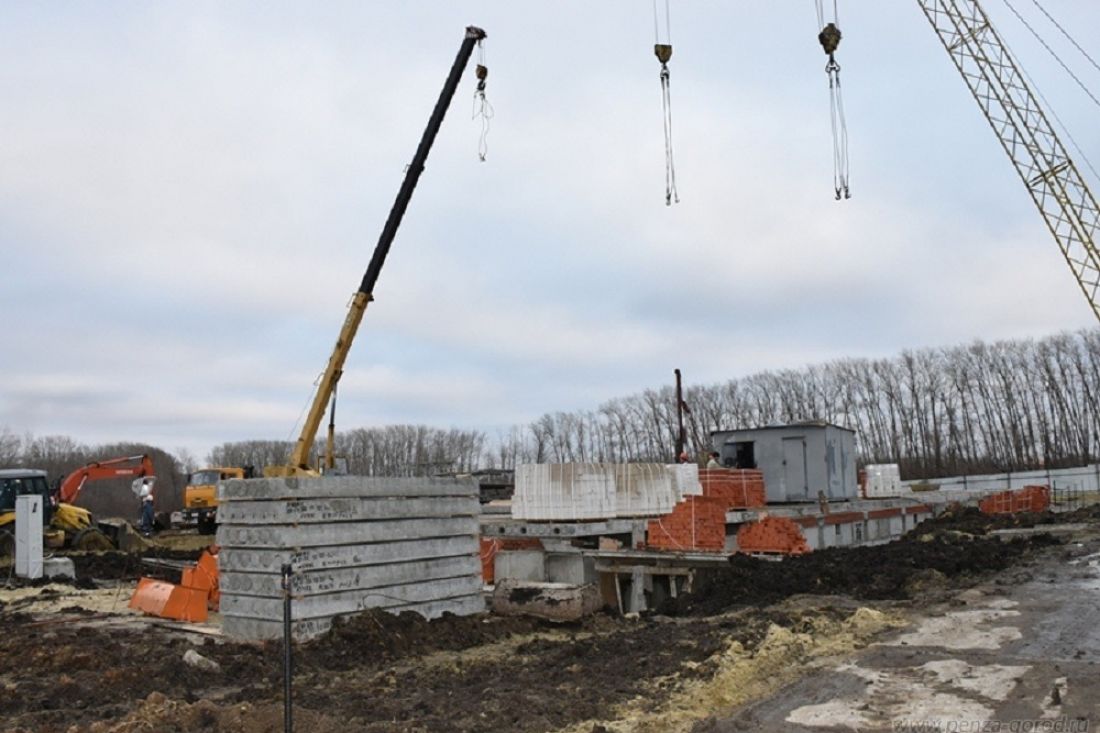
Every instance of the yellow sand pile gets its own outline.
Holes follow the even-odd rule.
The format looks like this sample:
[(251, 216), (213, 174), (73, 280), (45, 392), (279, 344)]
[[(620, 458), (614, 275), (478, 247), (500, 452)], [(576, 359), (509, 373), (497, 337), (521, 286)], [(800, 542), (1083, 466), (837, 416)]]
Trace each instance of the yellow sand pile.
[(674, 687), (675, 691), (657, 710), (645, 711), (647, 700), (637, 700), (618, 709), (610, 720), (585, 722), (568, 728), (561, 733), (588, 733), (597, 722), (613, 733), (679, 733), (687, 731), (700, 719), (729, 711), (747, 702), (761, 698), (797, 678), (806, 667), (816, 661), (848, 652), (865, 645), (872, 636), (886, 629), (906, 625), (899, 617), (862, 606), (844, 620), (836, 620), (825, 614), (808, 613), (796, 627), (809, 630), (796, 632), (772, 623), (763, 641), (751, 652), (735, 640), (704, 664), (715, 666), (715, 673), (707, 679), (684, 679), (677, 676), (657, 681), (658, 688)]

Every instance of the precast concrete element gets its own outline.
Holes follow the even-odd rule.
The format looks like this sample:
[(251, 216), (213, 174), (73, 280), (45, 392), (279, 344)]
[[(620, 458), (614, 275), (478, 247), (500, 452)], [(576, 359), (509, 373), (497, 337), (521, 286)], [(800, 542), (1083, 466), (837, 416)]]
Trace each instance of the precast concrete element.
[(696, 495), (702, 493), (698, 477), (698, 468), (693, 464), (668, 465), (656, 463), (563, 463), (559, 464), (522, 464), (516, 467), (512, 514), (515, 519), (546, 521), (573, 521), (655, 516), (668, 513), (686, 495)]
[[(283, 622), (236, 616), (223, 616), (223, 631), (226, 636), (239, 639), (264, 640), (281, 638), (283, 634)], [(447, 612), (462, 616), (485, 612), (485, 605), (482, 597), (478, 595), (442, 601), (411, 604), (391, 609), (395, 612), (413, 611), (429, 618), (436, 618)], [(292, 633), (296, 639), (307, 639), (323, 633), (331, 627), (336, 616), (292, 620)], [(379, 605), (364, 605), (363, 609), (374, 608), (390, 609), (389, 606)]]
[(578, 586), (560, 583), (530, 582), (506, 579), (498, 582), (495, 587), (492, 602), (494, 612), (504, 615), (526, 615), (556, 621), (575, 621), (599, 611), (604, 604), (598, 588), (594, 585)]
[(499, 551), (494, 558), (494, 577), (498, 579), (506, 579), (536, 582), (542, 582), (546, 580), (545, 553), (541, 550), (515, 550), (513, 551)]
[(325, 632), (337, 617), (375, 608), (396, 612), (412, 610), (431, 618), (447, 612), (463, 615), (484, 611), (478, 539), (478, 484), (472, 480), (346, 477), (272, 478), (224, 481), (218, 485), (221, 607), (225, 635), (243, 639), (268, 639), (282, 635), (283, 593), (280, 570), (284, 564), (291, 564), (292, 628), (296, 638), (303, 639)]

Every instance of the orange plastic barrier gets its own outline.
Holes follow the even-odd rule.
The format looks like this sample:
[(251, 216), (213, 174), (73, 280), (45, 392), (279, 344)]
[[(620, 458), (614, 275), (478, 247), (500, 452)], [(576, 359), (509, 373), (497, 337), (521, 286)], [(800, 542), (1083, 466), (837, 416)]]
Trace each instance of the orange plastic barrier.
[(991, 514), (1012, 514), (1022, 512), (1041, 512), (1050, 508), (1050, 490), (1048, 486), (1027, 486), (1020, 490), (1000, 492), (989, 496), (979, 502), (979, 508), (982, 513)]
[(218, 578), (217, 548), (213, 547), (203, 553), (194, 567), (183, 569), (180, 585), (141, 577), (128, 606), (154, 616), (190, 622), (206, 622), (209, 610), (218, 610), (220, 598)]
[(702, 487), (704, 496), (725, 500), (727, 509), (741, 509), (763, 507), (766, 503), (765, 485), (762, 471), (745, 469), (705, 468), (699, 470), (699, 480)]
[(811, 550), (799, 526), (791, 518), (768, 516), (755, 522), (743, 525), (737, 535), (738, 548), (741, 553), (774, 553), (795, 555), (809, 553)]
[(709, 496), (690, 496), (675, 506), (673, 512), (648, 523), (647, 544), (650, 548), (658, 549), (679, 550), (724, 551), (726, 538), (725, 529), (727, 502), (725, 498)]

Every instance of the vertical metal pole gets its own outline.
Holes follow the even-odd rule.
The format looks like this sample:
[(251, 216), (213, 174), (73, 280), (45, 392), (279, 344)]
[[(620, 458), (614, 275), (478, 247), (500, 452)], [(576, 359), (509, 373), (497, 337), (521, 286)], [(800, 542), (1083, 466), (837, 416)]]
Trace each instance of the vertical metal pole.
[(676, 381), (676, 387), (675, 392), (678, 426), (674, 462), (679, 463), (682, 455), (685, 449), (685, 432), (683, 422), (683, 405), (682, 392), (681, 373), (678, 368), (674, 370)]
[(292, 733), (293, 726), (292, 709), (292, 642), (291, 619), (292, 610), (291, 605), (292, 601), (291, 592), (291, 564), (283, 564), (282, 569), (282, 586), (284, 594), (284, 719), (284, 733)]

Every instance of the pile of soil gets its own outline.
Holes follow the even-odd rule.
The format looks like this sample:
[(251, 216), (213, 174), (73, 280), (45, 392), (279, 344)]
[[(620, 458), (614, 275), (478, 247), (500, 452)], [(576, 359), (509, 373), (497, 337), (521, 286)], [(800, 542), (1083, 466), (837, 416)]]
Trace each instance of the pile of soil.
[(1018, 528), (1029, 528), (1046, 525), (1070, 523), (1093, 523), (1100, 522), (1100, 504), (1095, 504), (1069, 512), (1056, 513), (1048, 511), (1037, 513), (1024, 512), (1013, 514), (1001, 514), (991, 515), (982, 513), (977, 507), (957, 505), (949, 508), (938, 516), (924, 521), (913, 530), (914, 534), (948, 531), (964, 532), (976, 535), (985, 535), (994, 530)]
[(922, 525), (900, 540), (876, 546), (830, 548), (776, 561), (760, 559), (740, 554), (732, 555), (728, 567), (697, 574), (695, 591), (668, 602), (660, 611), (667, 614), (713, 615), (738, 606), (769, 604), (797, 594), (847, 595), (863, 600), (898, 600), (914, 597), (930, 577), (950, 579), (982, 575), (1012, 566), (1033, 549), (1059, 543), (1048, 534), (1008, 541), (978, 536), (942, 525), (934, 528)]
[(337, 671), (364, 665), (365, 660), (380, 663), (391, 662), (405, 657), (439, 651), (457, 651), (501, 640), (516, 634), (528, 633), (549, 628), (550, 624), (533, 619), (516, 617), (471, 616), (461, 617), (448, 613), (430, 621), (414, 612), (408, 611), (395, 615), (376, 608), (345, 619), (338, 619), (325, 635), (302, 646), (298, 653), (299, 665)]
[(141, 558), (147, 558), (188, 562), (196, 562), (202, 551), (167, 550), (160, 548), (152, 548), (138, 555), (116, 551), (98, 553), (74, 553), (69, 556), (74, 563), (78, 578), (93, 578), (101, 580), (135, 580), (140, 577), (162, 577), (170, 580), (174, 577), (178, 581), (179, 571), (151, 566), (141, 562)]

